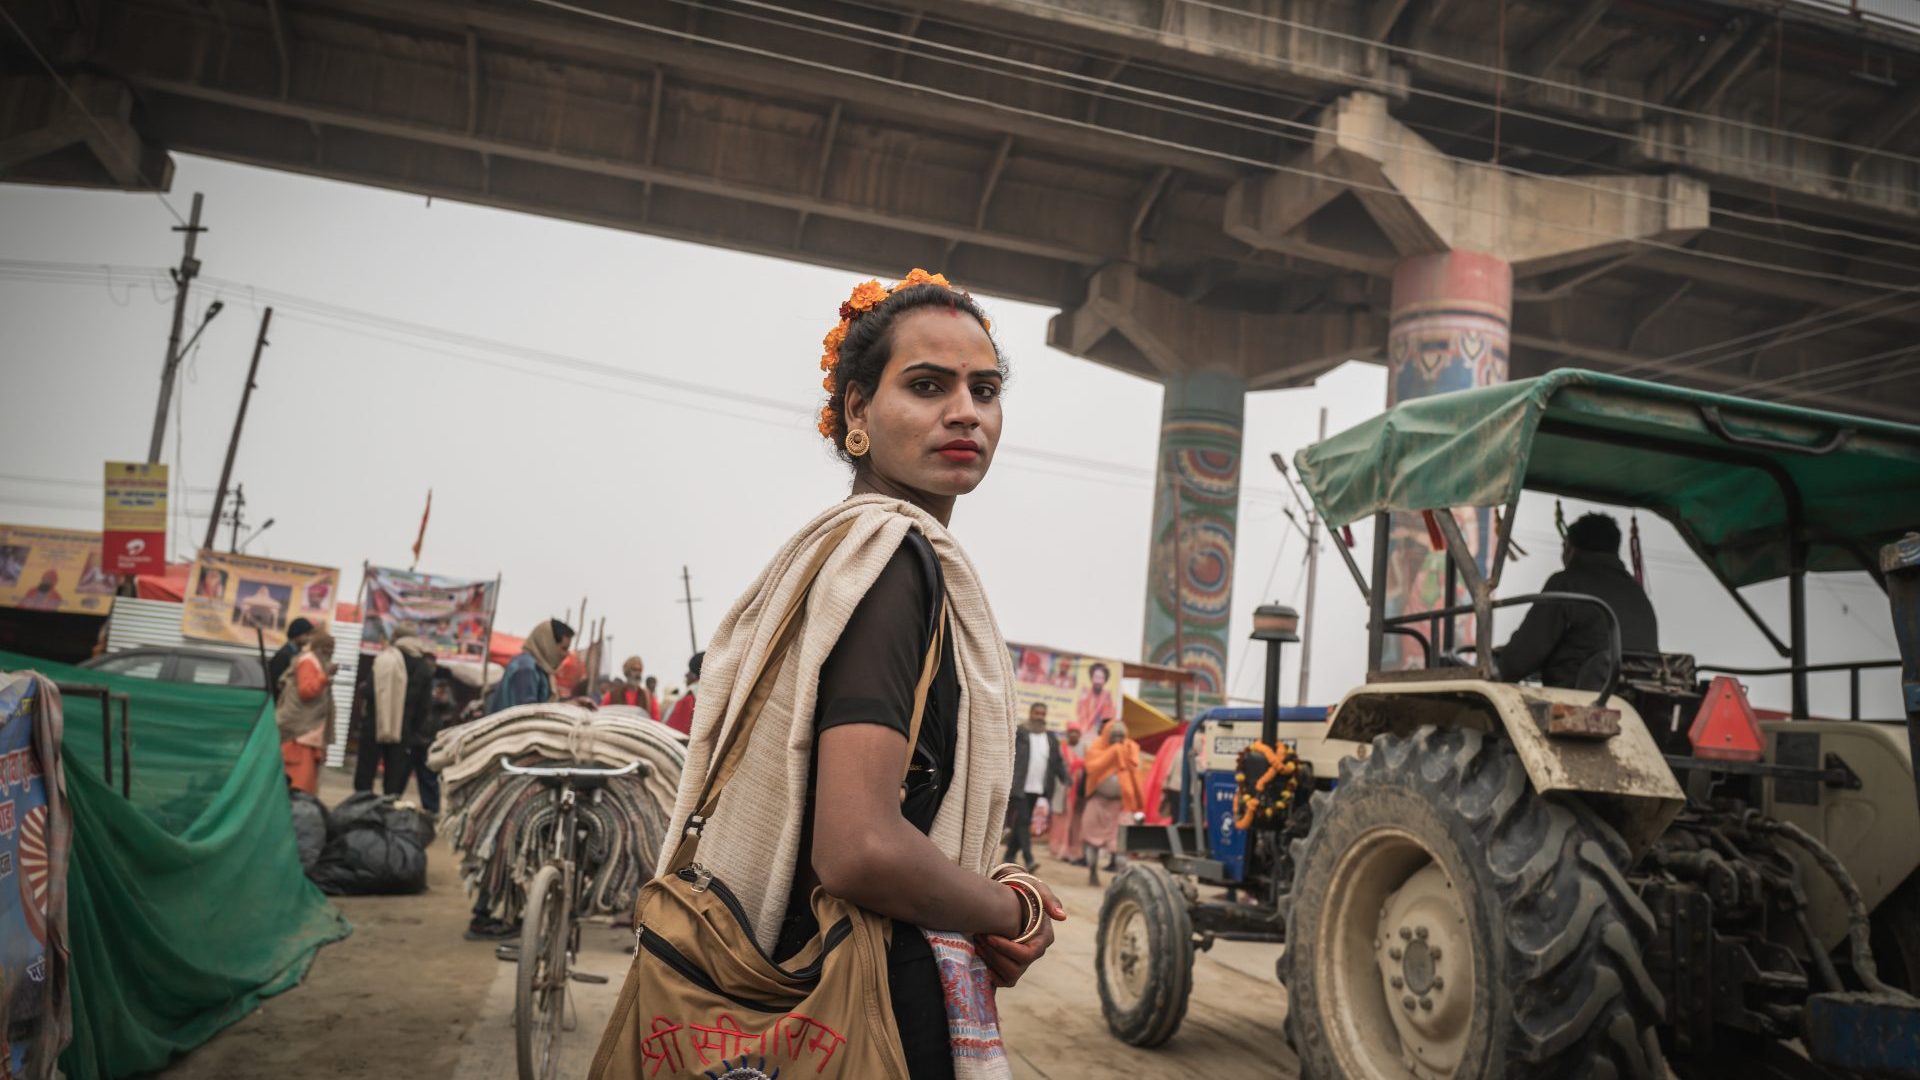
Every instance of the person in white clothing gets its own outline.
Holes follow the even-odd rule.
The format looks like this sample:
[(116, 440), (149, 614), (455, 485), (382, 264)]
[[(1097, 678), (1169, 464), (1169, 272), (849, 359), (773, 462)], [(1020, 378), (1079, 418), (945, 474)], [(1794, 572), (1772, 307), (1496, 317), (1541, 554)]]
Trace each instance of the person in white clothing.
[(1016, 737), (1012, 788), (1008, 806), (1008, 834), (1005, 858), (1006, 862), (1019, 862), (1030, 871), (1038, 868), (1032, 849), (1031, 822), (1036, 805), (1054, 786), (1068, 782), (1068, 774), (1056, 734), (1047, 728), (1047, 706), (1036, 702), (1031, 706), (1025, 729)]

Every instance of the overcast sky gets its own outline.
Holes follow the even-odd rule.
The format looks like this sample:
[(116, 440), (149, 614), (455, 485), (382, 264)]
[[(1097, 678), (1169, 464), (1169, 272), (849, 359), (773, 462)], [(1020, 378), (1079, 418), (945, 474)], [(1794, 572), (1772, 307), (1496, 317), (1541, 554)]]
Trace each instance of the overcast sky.
[[(690, 566), (700, 641), (780, 542), (846, 489), (848, 478), (812, 427), (819, 402), (818, 344), (856, 276), (757, 256), (177, 155), (171, 203), (184, 215), (194, 191), (206, 193), (203, 282), (192, 290), (189, 328), (216, 296), (227, 302), (184, 367), (164, 455), (188, 490), (171, 551), (190, 554), (200, 540), (262, 307), (246, 286), (298, 298), (279, 302), (236, 465), (251, 522), (276, 522), (248, 551), (341, 568), (343, 594), (357, 590), (362, 561), (405, 567), (428, 487), (435, 495), (420, 569), (449, 575), (504, 576), (499, 628), (517, 634), (588, 599), (590, 618), (606, 615), (616, 657), (637, 652), (664, 682), (677, 683), (690, 648), (679, 571)], [(1007, 637), (1106, 656), (1139, 657), (1160, 387), (1046, 348), (1048, 310), (982, 296), (1012, 367), (1002, 452), (982, 489), (959, 503), (952, 527), (979, 567)], [(0, 185), (0, 401), (0, 521), (98, 530), (101, 462), (144, 459), (165, 347), (172, 291), (145, 278), (114, 285), (52, 283), (20, 260), (167, 268), (180, 258), (173, 217), (155, 196)], [(1320, 406), (1336, 431), (1377, 412), (1385, 397), (1382, 368), (1350, 363), (1308, 388), (1250, 397), (1233, 621), (1240, 629), (1263, 598), (1302, 604), (1304, 546), (1280, 512), (1287, 503), (1266, 455), (1311, 443)], [(1664, 647), (1732, 663), (1773, 663), (1765, 643), (1663, 522), (1642, 520)], [(1864, 575), (1826, 575), (1810, 590), (1814, 660), (1895, 656), (1886, 600)], [(1322, 560), (1312, 699), (1329, 702), (1363, 675), (1365, 607), (1332, 554)], [(1509, 593), (1534, 586), (1558, 565), (1550, 499), (1524, 502), (1518, 537), (1535, 553), (1509, 571)], [(1233, 694), (1256, 695), (1260, 676), (1237, 629), (1228, 678)], [(1844, 711), (1845, 677), (1814, 681), (1816, 710)], [(1894, 678), (1869, 677), (1871, 711), (1895, 715)], [(1784, 587), (1759, 587), (1748, 595), (1783, 624)], [(1785, 684), (1757, 681), (1756, 702), (1784, 707)], [(383, 318), (437, 329), (433, 337)]]

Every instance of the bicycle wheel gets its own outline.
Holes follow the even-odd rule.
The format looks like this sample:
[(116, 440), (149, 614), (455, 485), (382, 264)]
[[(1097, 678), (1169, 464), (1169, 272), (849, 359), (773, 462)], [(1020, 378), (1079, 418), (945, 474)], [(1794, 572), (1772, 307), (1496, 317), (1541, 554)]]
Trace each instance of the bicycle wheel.
[(560, 1035), (568, 979), (566, 945), (569, 921), (560, 869), (549, 864), (539, 870), (528, 888), (517, 973), (515, 1020), (519, 1080), (554, 1080), (558, 1072)]

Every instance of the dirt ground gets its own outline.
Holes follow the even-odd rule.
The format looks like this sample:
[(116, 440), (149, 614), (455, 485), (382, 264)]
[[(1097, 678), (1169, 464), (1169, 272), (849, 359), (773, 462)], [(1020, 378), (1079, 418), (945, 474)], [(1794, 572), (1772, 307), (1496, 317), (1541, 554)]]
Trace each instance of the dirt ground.
[[(350, 938), (321, 950), (307, 979), (159, 1074), (168, 1080), (436, 1080), (511, 1080), (515, 1075), (511, 1020), (514, 966), (495, 959), (492, 945), (462, 940), (469, 909), (452, 852), (437, 841), (429, 850), (429, 889), (413, 897), (343, 897), (335, 901), (355, 926)], [(1179, 1033), (1160, 1049), (1139, 1051), (1110, 1037), (1101, 1016), (1093, 963), (1101, 891), (1084, 885), (1084, 870), (1044, 860), (1041, 871), (1069, 908), (1055, 947), (1018, 987), (999, 995), (1003, 1030), (1018, 1080), (1119, 1076), (1150, 1080), (1181, 1080), (1197, 1076), (1227, 1080), (1266, 1080), (1297, 1075), (1295, 1061), (1280, 1035), (1286, 995), (1273, 976), (1279, 947), (1225, 942), (1197, 958), (1191, 1007)], [(582, 1078), (627, 966), (630, 933), (602, 925), (584, 927), (579, 968), (610, 977), (608, 986), (575, 984), (576, 1028), (565, 1035), (562, 1076)], [(327, 770), (321, 796), (331, 806), (351, 789), (344, 773)]]

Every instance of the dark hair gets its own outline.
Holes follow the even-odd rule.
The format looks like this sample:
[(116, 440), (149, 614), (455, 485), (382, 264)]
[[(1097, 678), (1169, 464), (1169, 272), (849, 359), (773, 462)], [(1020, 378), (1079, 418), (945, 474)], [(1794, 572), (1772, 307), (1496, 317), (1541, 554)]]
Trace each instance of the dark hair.
[(1581, 517), (1567, 527), (1566, 542), (1577, 550), (1605, 554), (1618, 554), (1621, 543), (1621, 533), (1616, 521), (1609, 515), (1598, 513), (1590, 513)]
[(689, 674), (692, 678), (697, 680), (700, 676), (704, 659), (704, 650), (694, 653), (688, 663), (687, 669)]
[(1095, 662), (1090, 667), (1088, 673), (1089, 680), (1091, 680), (1093, 672), (1097, 671), (1111, 683), (1111, 673), (1109, 668), (1103, 662)]
[[(988, 321), (980, 306), (967, 293), (931, 283), (902, 288), (852, 321), (838, 351), (832, 379), (833, 385), (828, 405), (832, 416), (832, 438), (835, 453), (854, 468), (863, 468), (862, 461), (847, 453), (845, 446), (847, 431), (845, 416), (846, 393), (849, 385), (858, 385), (870, 400), (877, 391), (882, 373), (891, 358), (894, 325), (903, 314), (920, 309), (939, 307), (966, 312), (985, 328)], [(995, 343), (996, 366), (1004, 379), (1008, 375), (1007, 364)]]
[(576, 636), (574, 630), (559, 619), (550, 619), (551, 629), (556, 641), (563, 638), (570, 638)]

